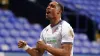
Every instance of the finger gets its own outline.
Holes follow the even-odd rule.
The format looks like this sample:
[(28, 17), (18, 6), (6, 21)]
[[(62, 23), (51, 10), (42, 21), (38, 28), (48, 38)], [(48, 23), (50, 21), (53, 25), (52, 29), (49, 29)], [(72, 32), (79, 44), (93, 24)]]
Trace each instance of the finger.
[(39, 41), (36, 43), (39, 44)]
[(21, 46), (22, 45), (18, 44), (18, 48), (21, 48)]
[(20, 44), (19, 46), (18, 44), (18, 48), (21, 48)]
[(19, 40), (19, 42), (23, 42), (23, 40)]
[(18, 44), (23, 43), (19, 41)]
[(20, 41), (19, 43), (23, 44), (21, 45), (25, 45), (28, 44), (24, 41)]
[(19, 48), (23, 48), (25, 46), (18, 45)]
[(18, 43), (18, 47), (21, 47), (22, 45), (22, 43)]
[(27, 43), (25, 41), (21, 40), (18, 42), (23, 43)]
[(22, 45), (24, 43), (20, 42), (18, 44)]
[(25, 44), (23, 43), (18, 43), (18, 47), (21, 48), (25, 46)]
[(38, 41), (38, 43), (41, 43), (41, 41)]

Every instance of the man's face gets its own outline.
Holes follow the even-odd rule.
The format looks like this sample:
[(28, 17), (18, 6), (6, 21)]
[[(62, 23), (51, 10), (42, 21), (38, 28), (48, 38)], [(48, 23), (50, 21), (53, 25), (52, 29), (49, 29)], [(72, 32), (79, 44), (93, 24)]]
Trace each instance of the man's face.
[(52, 3), (49, 3), (48, 7), (46, 9), (46, 18), (50, 20), (51, 19), (52, 19), (57, 16), (59, 9), (60, 8), (56, 5), (59, 3), (55, 2), (50, 2)]

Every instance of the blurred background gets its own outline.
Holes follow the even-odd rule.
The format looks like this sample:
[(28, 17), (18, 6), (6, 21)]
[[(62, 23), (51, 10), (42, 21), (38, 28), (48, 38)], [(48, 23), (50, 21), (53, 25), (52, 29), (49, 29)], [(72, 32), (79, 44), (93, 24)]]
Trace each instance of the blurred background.
[[(17, 44), (19, 40), (23, 40), (25, 41), (31, 46), (35, 47), (35, 45), (37, 41), (39, 38), (40, 33), (44, 27), (46, 27), (49, 23), (49, 21), (45, 19), (45, 10), (50, 1), (51, 2), (52, 1), (54, 0), (0, 0), (0, 56), (29, 56), (26, 52), (21, 49), (20, 50), (17, 46)], [(62, 19), (65, 20), (70, 23), (73, 28), (75, 33), (74, 48), (74, 56), (100, 56), (100, 0), (55, 0), (60, 3), (64, 6), (64, 11), (62, 15)]]

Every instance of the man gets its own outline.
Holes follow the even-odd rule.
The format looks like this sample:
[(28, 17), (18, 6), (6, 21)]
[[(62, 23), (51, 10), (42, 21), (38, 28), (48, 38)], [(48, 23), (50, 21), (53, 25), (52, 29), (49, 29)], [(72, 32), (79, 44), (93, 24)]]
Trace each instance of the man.
[(32, 56), (42, 56), (45, 50), (47, 52), (47, 56), (73, 56), (73, 50), (72, 46), (73, 46), (74, 35), (72, 27), (65, 21), (63, 20), (61, 20), (61, 15), (63, 11), (63, 6), (60, 4), (54, 1), (52, 2), (50, 2), (50, 3), (46, 9), (46, 17), (49, 21), (50, 19), (50, 23), (46, 28), (45, 27), (41, 33), (40, 38), (40, 39), (37, 43), (36, 48), (31, 48), (27, 45), (25, 41), (19, 41), (18, 46), (19, 48), (23, 48), (28, 53)]

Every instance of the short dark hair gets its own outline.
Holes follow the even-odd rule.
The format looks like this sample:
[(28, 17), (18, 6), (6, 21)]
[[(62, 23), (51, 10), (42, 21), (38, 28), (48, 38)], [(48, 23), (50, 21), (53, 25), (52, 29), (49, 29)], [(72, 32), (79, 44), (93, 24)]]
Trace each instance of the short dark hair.
[(58, 3), (58, 5), (62, 11), (63, 14), (64, 11), (64, 6), (62, 4)]

